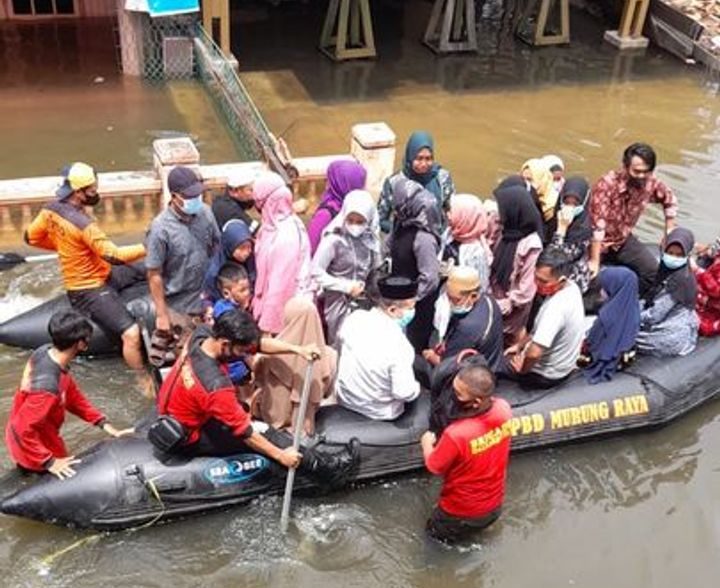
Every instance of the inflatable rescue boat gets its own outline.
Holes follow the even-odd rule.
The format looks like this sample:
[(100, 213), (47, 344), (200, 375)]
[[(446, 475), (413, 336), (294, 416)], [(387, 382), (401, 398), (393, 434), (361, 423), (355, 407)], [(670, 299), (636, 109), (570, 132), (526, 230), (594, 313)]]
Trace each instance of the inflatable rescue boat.
[[(103, 441), (78, 456), (83, 458), (74, 477), (63, 482), (49, 475), (21, 477), (14, 472), (0, 488), (3, 497), (0, 510), (4, 514), (75, 527), (114, 530), (236, 506), (262, 495), (282, 493), (286, 471), (263, 456), (248, 452), (221, 458), (206, 457), (189, 459), (161, 457), (141, 433), (133, 437)], [(643, 357), (608, 383), (589, 386), (579, 372), (557, 388), (534, 392), (525, 391), (512, 383), (500, 382), (497, 393), (513, 405), (513, 418), (501, 434), (512, 435), (512, 451), (526, 450), (664, 425), (714, 397), (720, 388), (720, 339), (701, 340), (696, 351), (689, 356), (667, 359)], [(373, 421), (338, 406), (321, 408), (316, 418), (319, 443), (330, 451), (341, 449), (354, 436), (363, 444), (355, 481), (367, 481), (423, 468), (419, 439), (428, 426), (429, 398), (426, 392), (394, 422)], [(296, 487), (299, 493), (318, 490), (309, 479), (298, 473)], [(480, 439), (479, 444), (495, 442), (493, 438)]]
[[(70, 308), (70, 303), (66, 295), (62, 294), (0, 324), (0, 344), (28, 349), (34, 349), (51, 341), (47, 330), (50, 317), (57, 311)], [(147, 325), (154, 325), (154, 309), (148, 291), (147, 283), (141, 282), (122, 290), (120, 296), (131, 314), (138, 320)], [(94, 329), (88, 350), (85, 354), (95, 356), (119, 353), (120, 349), (118, 344), (107, 337), (102, 329), (93, 323)]]

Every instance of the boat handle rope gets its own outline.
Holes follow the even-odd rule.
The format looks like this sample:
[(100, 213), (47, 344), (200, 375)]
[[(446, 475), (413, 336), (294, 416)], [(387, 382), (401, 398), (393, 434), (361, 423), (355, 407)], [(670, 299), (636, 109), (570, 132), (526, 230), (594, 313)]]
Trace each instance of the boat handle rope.
[[(61, 557), (72, 551), (89, 544), (97, 541), (104, 536), (109, 536), (108, 532), (99, 532), (79, 539), (71, 544), (56, 551), (42, 558), (38, 565), (40, 575), (47, 575), (55, 562)], [(166, 507), (159, 490), (154, 479), (146, 479), (138, 467), (135, 474), (144, 486), (149, 490), (151, 495), (157, 500), (160, 506), (159, 512), (155, 514), (151, 520), (126, 530), (126, 533), (133, 533), (151, 527), (160, 520), (166, 511)]]

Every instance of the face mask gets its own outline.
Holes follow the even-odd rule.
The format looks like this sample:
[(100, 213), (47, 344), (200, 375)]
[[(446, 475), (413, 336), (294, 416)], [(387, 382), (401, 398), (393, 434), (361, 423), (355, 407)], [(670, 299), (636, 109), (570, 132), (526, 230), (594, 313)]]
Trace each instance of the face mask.
[(347, 231), (352, 237), (357, 238), (363, 234), (367, 228), (367, 224), (346, 224), (345, 227)]
[(584, 206), (580, 205), (576, 206), (563, 204), (561, 207), (560, 212), (563, 215), (569, 215), (574, 219), (578, 217), (583, 214), (584, 210)]
[(87, 206), (95, 206), (99, 203), (100, 199), (100, 196), (97, 192), (93, 194), (84, 193), (85, 195), (85, 203), (83, 203)]
[(629, 185), (636, 188), (640, 188), (644, 187), (646, 180), (647, 179), (643, 178), (629, 177), (628, 182)]
[(546, 297), (551, 296), (558, 292), (563, 286), (563, 280), (562, 280), (554, 284), (548, 284), (536, 282), (537, 292), (540, 295)]
[(681, 268), (687, 264), (687, 258), (675, 256), (668, 253), (663, 253), (662, 258), (662, 264), (668, 269), (673, 270)]
[(254, 199), (249, 199), (251, 200), (246, 200), (238, 201), (238, 202), (240, 206), (243, 210), (249, 210), (255, 207), (255, 203)]
[(404, 330), (413, 320), (415, 316), (415, 308), (411, 308), (413, 309), (408, 309), (403, 311), (403, 313), (400, 317), (395, 319), (398, 325)]
[(472, 306), (467, 307), (465, 306), (459, 306), (451, 305), (450, 308), (452, 314), (456, 316), (464, 316), (468, 314), (472, 309)]
[(182, 207), (183, 212), (188, 215), (195, 215), (199, 213), (202, 208), (202, 197), (198, 195), (198, 197), (190, 199), (184, 199)]

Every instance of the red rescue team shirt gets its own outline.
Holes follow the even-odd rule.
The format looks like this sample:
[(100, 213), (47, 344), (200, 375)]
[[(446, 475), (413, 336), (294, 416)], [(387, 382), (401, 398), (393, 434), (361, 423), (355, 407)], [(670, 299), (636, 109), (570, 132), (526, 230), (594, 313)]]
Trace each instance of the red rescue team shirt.
[(10, 456), (15, 463), (29, 470), (42, 471), (46, 469), (54, 458), (66, 457), (68, 453), (60, 433), (64, 420), (66, 410), (94, 425), (101, 425), (105, 420), (103, 414), (94, 407), (81, 392), (71, 374), (52, 359), (49, 353), (51, 346), (45, 345), (34, 351), (26, 364), (21, 383), (15, 394), (5, 434), (6, 443)]
[(506, 474), (510, 447), (510, 426), (511, 410), (509, 405), (504, 399), (494, 398), (490, 410), (480, 415), (454, 421), (444, 430), (434, 449), (425, 461), (427, 469), (433, 474), (443, 476), (444, 480), (438, 505), (446, 513), (459, 517), (481, 517), (500, 507), (504, 498)]
[(234, 386), (229, 378), (226, 367), (203, 352), (199, 345), (211, 334), (207, 327), (201, 325), (195, 331), (190, 341), (186, 358), (179, 358), (171, 370), (160, 389), (157, 399), (158, 413), (172, 416), (182, 424), (188, 433), (187, 444), (193, 444), (199, 440), (201, 429), (206, 422), (213, 418), (228, 426), (237, 437), (248, 437), (252, 432), (250, 415), (238, 402)]

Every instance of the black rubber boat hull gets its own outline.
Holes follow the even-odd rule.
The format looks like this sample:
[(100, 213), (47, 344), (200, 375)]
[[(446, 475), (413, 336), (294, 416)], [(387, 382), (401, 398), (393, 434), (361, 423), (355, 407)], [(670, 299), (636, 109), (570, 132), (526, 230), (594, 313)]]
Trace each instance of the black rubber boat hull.
[[(33, 349), (50, 342), (47, 327), (51, 316), (59, 310), (70, 308), (70, 304), (67, 296), (63, 294), (45, 302), (30, 310), (0, 324), (0, 344), (27, 349)], [(133, 316), (147, 325), (153, 326), (154, 322), (154, 308), (150, 300), (147, 283), (140, 283), (123, 290), (120, 295)], [(116, 354), (120, 351), (117, 341), (112, 340), (106, 336), (103, 330), (94, 323), (94, 329), (89, 348), (86, 354), (94, 356)]]
[[(286, 473), (264, 457), (251, 453), (222, 458), (169, 459), (163, 462), (145, 439), (138, 437), (103, 441), (82, 454), (83, 461), (75, 478), (61, 482), (50, 476), (37, 477), (23, 488), (9, 495), (9, 484), (2, 488), (1, 513), (69, 526), (113, 530), (220, 509), (244, 503), (261, 495), (281, 493)], [(620, 374), (611, 382), (589, 387), (580, 374), (556, 390), (526, 393), (512, 384), (502, 383), (498, 393), (513, 404), (512, 451), (525, 450), (616, 434), (666, 424), (714, 397), (720, 388), (720, 339), (701, 340), (696, 352), (687, 357), (669, 359), (640, 358), (630, 371)], [(339, 407), (323, 408), (318, 415), (318, 429), (328, 450), (340, 449), (352, 436), (362, 441), (361, 461), (356, 480), (370, 480), (419, 469), (423, 466), (418, 440), (427, 427), (428, 397), (424, 395), (395, 422), (372, 421)], [(298, 474), (297, 487), (300, 492), (319, 490), (306, 478)]]

